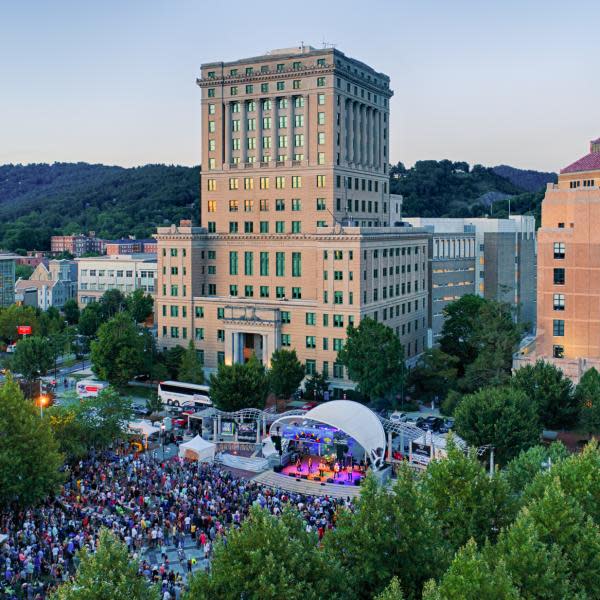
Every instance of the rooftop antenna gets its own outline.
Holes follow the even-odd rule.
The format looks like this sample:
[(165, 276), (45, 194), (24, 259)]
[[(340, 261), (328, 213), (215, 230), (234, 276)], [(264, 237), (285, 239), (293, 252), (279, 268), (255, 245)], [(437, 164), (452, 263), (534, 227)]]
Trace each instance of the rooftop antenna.
[(335, 49), (337, 45), (336, 43), (330, 43), (323, 40), (322, 45), (323, 45), (323, 49), (329, 48), (333, 48)]

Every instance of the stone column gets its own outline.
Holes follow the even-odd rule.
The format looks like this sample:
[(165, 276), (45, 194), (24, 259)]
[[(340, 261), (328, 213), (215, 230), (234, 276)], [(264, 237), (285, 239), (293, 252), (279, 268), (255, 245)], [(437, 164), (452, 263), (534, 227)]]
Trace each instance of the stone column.
[(375, 129), (375, 125), (374, 112), (372, 107), (368, 108), (369, 122), (369, 127), (368, 144), (369, 154), (368, 152), (369, 160), (369, 166), (372, 167), (374, 166), (374, 157)]
[(387, 458), (388, 462), (391, 462), (392, 456), (392, 448), (393, 436), (392, 431), (388, 431), (387, 440)]
[(240, 362), (239, 351), (239, 333), (237, 332), (232, 333), (233, 339), (233, 363), (235, 364)]
[(228, 166), (231, 164), (232, 148), (232, 134), (231, 111), (231, 103), (227, 101), (224, 105), (225, 119), (225, 127), (224, 146), (225, 162)]
[(339, 127), (340, 135), (340, 164), (342, 164), (347, 160), (346, 137), (347, 139), (346, 118), (346, 99), (340, 94), (340, 123)]
[(262, 335), (261, 333), (262, 345), (262, 362), (267, 368), (269, 365), (270, 360), (269, 362), (268, 336), (266, 335)]
[(240, 102), (240, 136), (241, 158), (241, 163), (245, 163), (247, 159), (247, 139), (248, 135), (247, 130), (247, 120), (246, 101), (244, 100)]
[(348, 163), (353, 163), (354, 155), (353, 151), (354, 139), (354, 123), (353, 104), (353, 100), (348, 100), (347, 104), (346, 117), (347, 127), (346, 154), (346, 159)]
[(355, 101), (354, 106), (354, 164), (360, 166), (362, 162), (361, 155), (361, 133), (360, 108), (360, 104)]
[(256, 159), (258, 162), (262, 162), (263, 149), (262, 144), (262, 114), (263, 116), (262, 105), (263, 99), (258, 98), (257, 102), (256, 115)]
[(308, 93), (305, 97), (304, 114), (304, 127), (303, 129), (305, 141), (304, 139), (305, 144), (304, 149), (305, 159), (308, 165), (310, 159), (310, 150), (313, 145), (318, 149), (317, 140), (311, 139), (311, 130), (309, 125), (310, 121), (310, 96)]
[(367, 137), (368, 130), (367, 125), (367, 112), (365, 104), (361, 104), (361, 163), (364, 168), (366, 166), (368, 161), (367, 156), (367, 146), (368, 142)]
[(379, 110), (375, 110), (374, 113), (374, 164), (375, 168), (379, 169), (380, 161), (379, 161), (380, 131), (380, 124), (379, 120), (380, 114)]
[(278, 145), (278, 103), (279, 97), (272, 98), (271, 123), (271, 151), (270, 149), (271, 160), (277, 161)]
[(262, 419), (258, 418), (256, 424), (257, 425), (256, 430), (256, 444), (260, 444), (261, 442), (261, 420)]
[(382, 142), (383, 140), (382, 136), (383, 134), (383, 115), (382, 111), (378, 111), (378, 148), (377, 146), (378, 164), (379, 168), (382, 169), (383, 163), (383, 146)]
[(217, 417), (213, 417), (213, 442), (216, 442), (217, 440), (217, 428), (218, 430), (217, 421)]

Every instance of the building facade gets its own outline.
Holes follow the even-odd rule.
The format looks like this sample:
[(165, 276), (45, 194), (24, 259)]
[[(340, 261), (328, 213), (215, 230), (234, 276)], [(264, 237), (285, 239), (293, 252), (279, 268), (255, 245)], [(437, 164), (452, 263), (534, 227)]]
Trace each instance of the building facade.
[(119, 240), (107, 240), (105, 244), (105, 250), (107, 255), (127, 254), (148, 253), (156, 253), (156, 240), (152, 239), (123, 239)]
[(74, 235), (54, 236), (51, 237), (51, 252), (57, 254), (64, 252), (68, 252), (74, 256), (79, 257), (87, 253), (96, 253), (103, 254), (105, 250), (106, 241), (95, 237), (91, 231), (89, 236), (81, 234)]
[(18, 256), (8, 253), (0, 253), (0, 307), (7, 307), (15, 302), (15, 267)]
[(15, 285), (15, 299), (24, 304), (38, 307), (43, 310), (47, 310), (51, 306), (62, 308), (67, 300), (77, 298), (77, 263), (72, 260), (60, 259), (62, 260), (50, 260), (47, 267), (42, 261), (34, 270), (28, 280), (18, 279)]
[(590, 153), (560, 171), (557, 184), (548, 184), (542, 206), (542, 223), (538, 233), (539, 260), (538, 269), (537, 333), (534, 351), (516, 357), (515, 366), (540, 358), (553, 362), (575, 381), (590, 367), (600, 368), (600, 227), (600, 138), (591, 142)]
[(369, 315), (394, 328), (404, 344), (409, 358), (414, 359), (425, 348), (428, 323), (427, 298), (428, 233), (393, 226), (388, 185), (389, 78), (336, 50), (299, 47), (230, 63), (210, 63), (202, 66), (201, 87), (203, 165), (200, 228), (187, 223), (158, 229), (158, 286), (157, 305), (159, 346), (187, 345), (192, 338), (209, 372), (219, 364), (245, 360), (253, 351), (268, 365), (272, 351), (278, 348), (294, 348), (310, 373), (323, 373), (340, 389), (351, 384), (336, 357), (344, 342), (346, 327)]
[(92, 302), (98, 301), (107, 290), (116, 289), (127, 295), (140, 288), (154, 297), (156, 291), (157, 269), (156, 254), (134, 254), (132, 255), (118, 255), (76, 259), (78, 266), (78, 290), (77, 294), (78, 302), (81, 308)]
[(409, 218), (403, 219), (414, 226), (423, 227), (433, 234), (431, 255), (432, 259), (431, 271), (433, 340), (439, 337), (443, 323), (443, 309), (450, 302), (471, 293), (508, 303), (513, 307), (516, 320), (526, 326), (529, 331), (534, 331), (536, 318), (536, 269), (537, 253), (534, 216), (516, 216), (507, 219), (463, 218)]

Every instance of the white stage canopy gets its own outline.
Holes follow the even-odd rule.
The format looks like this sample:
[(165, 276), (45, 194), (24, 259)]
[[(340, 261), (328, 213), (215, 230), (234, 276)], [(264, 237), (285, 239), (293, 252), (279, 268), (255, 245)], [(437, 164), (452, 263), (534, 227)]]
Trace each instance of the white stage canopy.
[(288, 424), (300, 424), (311, 421), (325, 424), (342, 431), (356, 441), (366, 452), (374, 468), (381, 468), (385, 456), (386, 438), (383, 426), (377, 415), (367, 407), (357, 402), (346, 400), (336, 400), (323, 403), (300, 416), (284, 416), (273, 422), (270, 429), (271, 433), (278, 431), (278, 426), (283, 427)]
[(128, 428), (131, 432), (141, 434), (146, 437), (148, 437), (156, 433), (160, 432), (160, 428), (153, 425), (150, 421), (139, 420), (137, 421), (130, 421), (128, 424)]

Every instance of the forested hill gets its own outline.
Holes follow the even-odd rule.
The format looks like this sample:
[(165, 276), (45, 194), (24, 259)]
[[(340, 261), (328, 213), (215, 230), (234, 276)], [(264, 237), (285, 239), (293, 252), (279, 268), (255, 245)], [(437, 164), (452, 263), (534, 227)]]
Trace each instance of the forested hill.
[(197, 205), (199, 190), (199, 168), (161, 165), (149, 165), (133, 168), (81, 163), (53, 163), (55, 164), (7, 165), (0, 166), (0, 248), (14, 250), (49, 249), (50, 235), (95, 231), (98, 236), (106, 238), (117, 238), (129, 235), (148, 237), (161, 225), (177, 222), (181, 219), (197, 218)]
[(505, 217), (508, 213), (508, 202), (510, 197), (511, 213), (534, 214), (539, 223), (540, 206), (546, 182), (555, 180), (556, 174), (521, 170), (506, 166), (490, 168), (477, 165), (471, 167), (467, 162), (454, 162), (449, 160), (435, 161), (417, 161), (412, 168), (405, 168), (401, 162), (390, 169), (390, 189), (392, 193), (403, 194), (403, 216), (441, 217), (474, 217), (488, 215), (496, 217)]

